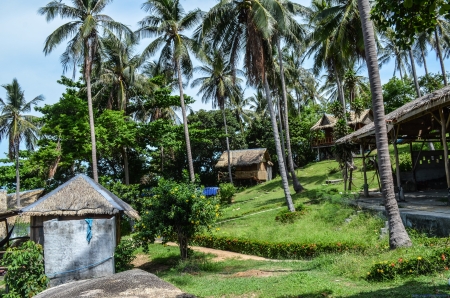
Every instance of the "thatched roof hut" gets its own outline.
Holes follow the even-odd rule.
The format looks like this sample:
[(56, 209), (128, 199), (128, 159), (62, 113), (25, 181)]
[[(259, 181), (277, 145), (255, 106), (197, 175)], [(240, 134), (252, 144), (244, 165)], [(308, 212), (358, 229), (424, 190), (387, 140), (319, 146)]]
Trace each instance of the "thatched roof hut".
[(68, 181), (30, 205), (20, 210), (22, 214), (32, 216), (80, 216), (97, 214), (108, 215), (115, 215), (123, 212), (130, 217), (135, 219), (139, 219), (138, 213), (129, 205), (105, 188), (87, 176), (80, 174)]
[[(249, 179), (257, 181), (267, 181), (272, 179), (272, 168), (273, 164), (267, 149), (265, 148), (258, 148), (254, 149), (234, 150), (230, 150), (230, 163), (232, 167), (235, 167), (235, 179), (240, 180)], [(217, 168), (223, 168), (228, 166), (228, 152), (224, 151), (215, 166)]]
[[(348, 125), (351, 126), (359, 125), (360, 126), (366, 125), (372, 122), (373, 122), (373, 113), (371, 109), (365, 109), (360, 115), (356, 115), (352, 110), (350, 113), (350, 120), (348, 121)], [(324, 114), (316, 123), (316, 124), (311, 127), (312, 132), (313, 131), (322, 130), (328, 128), (333, 128), (337, 122), (337, 118), (333, 116), (328, 114)]]
[[(400, 129), (398, 133), (401, 136), (407, 136), (412, 139), (419, 137), (424, 138), (434, 138), (435, 136), (430, 134), (433, 130), (434, 125), (432, 121), (436, 119), (432, 113), (439, 109), (446, 106), (450, 106), (450, 85), (441, 89), (421, 97), (409, 102), (385, 116), (386, 122), (388, 129), (391, 129), (393, 125), (396, 125), (408, 122), (408, 125), (401, 125)], [(340, 144), (348, 142), (359, 142), (358, 140), (375, 134), (375, 128), (373, 123), (368, 125), (336, 141), (336, 143)], [(446, 116), (448, 113), (446, 110), (445, 112)]]
[[(265, 148), (258, 148), (254, 149), (230, 150), (230, 162), (232, 166), (245, 166), (249, 165), (258, 164), (262, 162), (267, 162), (271, 164), (271, 159), (267, 149)], [(227, 167), (228, 165), (228, 156), (227, 151), (224, 151), (215, 166), (216, 168)]]

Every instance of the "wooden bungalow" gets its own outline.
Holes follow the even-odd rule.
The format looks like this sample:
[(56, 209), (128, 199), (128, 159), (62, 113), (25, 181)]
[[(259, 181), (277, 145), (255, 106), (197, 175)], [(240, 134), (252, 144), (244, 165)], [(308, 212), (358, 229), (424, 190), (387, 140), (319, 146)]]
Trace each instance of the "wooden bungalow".
[(34, 203), (20, 210), (21, 214), (31, 216), (30, 236), (33, 241), (44, 246), (45, 266), (45, 271), (53, 286), (75, 280), (104, 276), (114, 273), (114, 250), (120, 239), (120, 221), (122, 213), (134, 219), (139, 219), (138, 213), (129, 205), (108, 190), (85, 175), (78, 175), (41, 198)]
[[(272, 180), (272, 168), (273, 164), (267, 149), (265, 148), (256, 148), (258, 149), (230, 150), (230, 163), (234, 170), (234, 175), (233, 179), (238, 180), (250, 180), (260, 182), (268, 181)], [(217, 168), (224, 168), (228, 167), (228, 154), (226, 150), (221, 156), (215, 166)], [(227, 178), (227, 175), (222, 175), (219, 171), (219, 181), (222, 176)]]
[[(318, 159), (321, 160), (328, 157), (331, 157), (331, 148), (335, 143), (334, 135), (333, 134), (334, 130), (337, 120), (334, 116), (328, 114), (324, 114), (317, 122), (316, 124), (311, 127), (311, 131), (316, 132), (316, 134), (311, 141), (311, 145), (312, 149), (316, 149), (318, 154)], [(348, 121), (348, 126), (353, 130), (357, 130), (373, 122), (373, 114), (371, 109), (365, 109), (358, 117), (354, 112), (350, 112), (350, 121)]]
[[(402, 187), (408, 179), (403, 180), (399, 168), (399, 161), (397, 147), (397, 143), (402, 142), (418, 142), (422, 143), (430, 141), (440, 141), (444, 150), (422, 151), (413, 151), (411, 145), (410, 150), (413, 167), (411, 174), (411, 182), (417, 186), (444, 188), (450, 188), (450, 177), (449, 160), (447, 140), (447, 132), (450, 121), (450, 85), (441, 89), (421, 97), (409, 102), (385, 116), (388, 134), (394, 147), (396, 172), (396, 179), (401, 200)], [(372, 123), (336, 141), (336, 143), (355, 143), (365, 147), (371, 144), (375, 144), (375, 125)], [(439, 179), (441, 185), (435, 185)]]

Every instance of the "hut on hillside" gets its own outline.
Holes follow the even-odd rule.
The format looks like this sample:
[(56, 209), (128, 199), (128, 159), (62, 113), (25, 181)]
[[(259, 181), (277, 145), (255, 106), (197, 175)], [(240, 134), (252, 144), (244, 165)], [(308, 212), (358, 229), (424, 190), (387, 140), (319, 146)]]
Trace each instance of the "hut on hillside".
[[(265, 148), (256, 148), (258, 149), (230, 150), (230, 163), (234, 170), (234, 180), (247, 180), (259, 182), (269, 181), (272, 180), (272, 168), (273, 164), (267, 149)], [(217, 168), (224, 168), (228, 167), (228, 155), (227, 151), (224, 151), (215, 166)], [(228, 175), (219, 172), (219, 181), (223, 177), (227, 179)]]
[(84, 175), (78, 175), (41, 198), (34, 203), (20, 210), (23, 215), (31, 216), (30, 238), (35, 242), (44, 245), (45, 273), (50, 279), (51, 286), (53, 286), (75, 280), (91, 278), (114, 274), (114, 250), (120, 239), (120, 223), (121, 215), (125, 214), (134, 219), (138, 219), (139, 215), (133, 208), (96, 182)]
[[(311, 148), (317, 150), (318, 158), (320, 160), (332, 157), (331, 147), (335, 145), (334, 132), (334, 128), (336, 124), (337, 120), (333, 115), (325, 114), (317, 121), (317, 123), (311, 127), (311, 131), (316, 133), (312, 139), (311, 144)], [(365, 109), (360, 115), (356, 115), (352, 110), (350, 113), (350, 118), (347, 124), (351, 130), (357, 130), (373, 122), (373, 113), (371, 109)]]

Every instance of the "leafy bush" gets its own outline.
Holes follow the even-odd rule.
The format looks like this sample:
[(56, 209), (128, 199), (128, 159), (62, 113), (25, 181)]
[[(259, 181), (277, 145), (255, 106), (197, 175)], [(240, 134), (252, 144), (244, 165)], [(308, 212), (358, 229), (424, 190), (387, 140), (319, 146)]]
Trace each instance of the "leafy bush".
[(305, 214), (305, 208), (303, 204), (300, 204), (295, 207), (296, 211), (292, 212), (288, 210), (283, 210), (279, 212), (275, 218), (275, 220), (281, 222), (279, 223), (287, 224), (291, 224), (295, 222), (296, 220), (300, 218), (300, 216)]
[(133, 268), (133, 265), (131, 263), (136, 257), (132, 254), (135, 248), (133, 240), (130, 238), (128, 239), (122, 238), (120, 242), (115, 249), (114, 256), (115, 265), (115, 269), (116, 273), (125, 271)]
[(3, 266), (7, 267), (7, 273), (4, 280), (9, 292), (9, 293), (3, 296), (4, 298), (21, 297), (31, 297), (46, 289), (49, 280), (45, 274), (44, 267), (43, 249), (42, 246), (31, 241), (27, 241), (18, 248), (8, 248), (1, 262)]
[(329, 253), (355, 251), (363, 251), (368, 248), (358, 243), (311, 243), (307, 244), (303, 243), (287, 242), (274, 243), (272, 242), (244, 239), (240, 239), (229, 237), (219, 237), (203, 235), (194, 236), (192, 243), (200, 246), (245, 254), (254, 255), (274, 259), (296, 259), (311, 258), (324, 253)]
[(220, 198), (221, 202), (225, 202), (229, 204), (233, 203), (232, 202), (232, 198), (236, 192), (236, 190), (235, 186), (231, 183), (223, 183), (219, 185), (220, 189)]
[(430, 274), (432, 273), (449, 270), (450, 264), (450, 248), (438, 249), (428, 255), (424, 255), (409, 259), (401, 258), (395, 261), (385, 261), (376, 263), (372, 266), (367, 274), (367, 280), (377, 281), (390, 280), (398, 276), (414, 276)]
[(164, 243), (174, 238), (178, 241), (180, 249), (181, 258), (185, 260), (188, 256), (188, 245), (192, 237), (196, 234), (205, 230), (209, 230), (220, 214), (220, 207), (218, 198), (214, 197), (205, 197), (197, 186), (192, 183), (179, 183), (178, 182), (162, 179), (158, 181), (158, 186), (152, 189), (152, 195), (141, 199), (142, 206), (145, 212), (141, 212), (141, 221), (134, 226), (137, 233), (135, 238), (145, 247), (147, 242), (154, 242), (156, 238), (162, 237)]

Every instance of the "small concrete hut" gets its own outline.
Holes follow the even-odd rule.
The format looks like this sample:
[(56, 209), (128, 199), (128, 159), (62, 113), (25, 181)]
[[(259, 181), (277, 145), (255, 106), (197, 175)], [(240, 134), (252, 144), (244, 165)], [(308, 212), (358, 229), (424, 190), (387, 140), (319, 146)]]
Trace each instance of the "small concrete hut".
[[(235, 168), (233, 180), (252, 180), (257, 182), (272, 181), (272, 168), (273, 164), (267, 149), (265, 148), (258, 148), (254, 149), (234, 150), (230, 151), (230, 165)], [(215, 166), (217, 168), (223, 168), (228, 167), (228, 155), (227, 151), (224, 151)], [(219, 177), (220, 179), (220, 172)]]
[(50, 285), (53, 286), (75, 280), (85, 279), (109, 275), (114, 273), (114, 250), (120, 239), (120, 215), (125, 214), (134, 219), (139, 219), (138, 213), (129, 205), (90, 178), (84, 175), (78, 175), (41, 198), (34, 203), (20, 210), (23, 215), (31, 216), (30, 236), (33, 241), (44, 246), (45, 272), (50, 279)]

